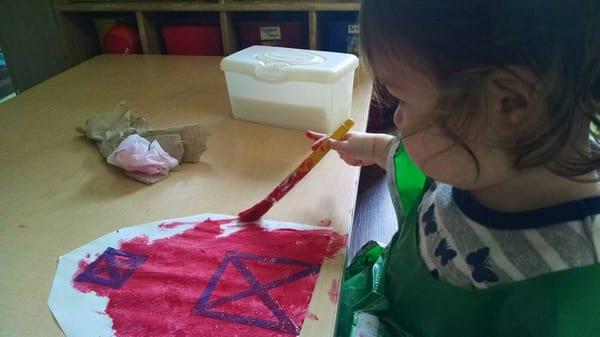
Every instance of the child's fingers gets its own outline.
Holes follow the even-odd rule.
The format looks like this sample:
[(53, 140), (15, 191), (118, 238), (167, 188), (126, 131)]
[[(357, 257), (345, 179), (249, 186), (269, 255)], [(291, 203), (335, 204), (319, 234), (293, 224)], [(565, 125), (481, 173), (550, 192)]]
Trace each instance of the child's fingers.
[(306, 130), (305, 135), (308, 138), (314, 141), (317, 141), (327, 136), (326, 134), (319, 133), (308, 130)]
[(313, 151), (317, 149), (322, 143), (328, 139), (328, 135), (311, 131), (312, 130), (306, 130), (305, 135), (308, 138), (314, 141), (315, 141), (311, 147)]
[[(309, 130), (306, 130), (305, 132), (305, 136), (310, 139), (316, 141), (325, 137), (329, 137), (332, 135), (330, 134), (320, 133)], [(342, 140), (346, 140), (350, 138), (352, 136), (352, 132), (348, 132), (350, 133), (345, 134)]]
[(354, 166), (364, 166), (364, 162), (361, 160), (352, 158), (348, 158), (347, 156), (340, 154), (339, 157), (345, 162), (349, 165)]
[(330, 148), (338, 152), (346, 152), (350, 150), (350, 146), (348, 141), (344, 140), (342, 141), (338, 141), (331, 139), (329, 140)]
[[(312, 151), (313, 150), (317, 150), (316, 149), (324, 143), (322, 142), (328, 141), (331, 146), (334, 142), (336, 143), (340, 142), (329, 137), (331, 136), (326, 134), (310, 131), (312, 130), (306, 130), (305, 135), (308, 138), (316, 142), (311, 146)], [(342, 142), (348, 143), (347, 142), (347, 141), (351, 136), (351, 134), (346, 134), (344, 137)], [(340, 151), (338, 150), (332, 146), (331, 148), (337, 151)]]
[(354, 166), (364, 166), (364, 163), (360, 160), (353, 160), (351, 161), (346, 161), (349, 165)]

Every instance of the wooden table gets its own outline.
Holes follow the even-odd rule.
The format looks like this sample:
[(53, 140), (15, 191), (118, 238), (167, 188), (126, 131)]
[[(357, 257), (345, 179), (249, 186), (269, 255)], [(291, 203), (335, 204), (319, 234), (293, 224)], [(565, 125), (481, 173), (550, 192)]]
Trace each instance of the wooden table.
[[(101, 55), (65, 72), (0, 105), (0, 336), (44, 337), (63, 336), (46, 304), (58, 257), (116, 228), (163, 219), (203, 213), (234, 214), (262, 198), (308, 154), (311, 145), (302, 132), (232, 120), (224, 77), (218, 67), (220, 58), (210, 57)], [(149, 120), (153, 127), (165, 127), (198, 122), (213, 133), (200, 163), (183, 165), (165, 180), (150, 186), (134, 181), (104, 162), (94, 145), (78, 135), (74, 128), (83, 125), (92, 114), (113, 109), (120, 100), (126, 100), (134, 111)], [(321, 219), (331, 219), (337, 231), (348, 232), (351, 226), (360, 170), (345, 165), (334, 153), (330, 153), (308, 176), (267, 214), (265, 218), (317, 225)], [(309, 309), (318, 316), (319, 320), (305, 320), (301, 336), (333, 336), (337, 308), (326, 296), (332, 281), (341, 279), (345, 254), (341, 254), (323, 265)], [(365, 130), (372, 83), (357, 71), (351, 114), (357, 122), (354, 130)]]

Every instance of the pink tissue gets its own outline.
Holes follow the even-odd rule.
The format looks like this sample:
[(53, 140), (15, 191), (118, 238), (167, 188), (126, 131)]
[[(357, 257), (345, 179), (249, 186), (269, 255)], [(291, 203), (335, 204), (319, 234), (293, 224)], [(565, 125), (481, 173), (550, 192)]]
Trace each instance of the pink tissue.
[(120, 144), (107, 158), (107, 162), (115, 166), (122, 168), (127, 171), (139, 172), (150, 175), (157, 175), (155, 174), (167, 175), (169, 171), (178, 165), (178, 161), (163, 150), (158, 142), (154, 141), (152, 143), (136, 134), (132, 134), (125, 139)]

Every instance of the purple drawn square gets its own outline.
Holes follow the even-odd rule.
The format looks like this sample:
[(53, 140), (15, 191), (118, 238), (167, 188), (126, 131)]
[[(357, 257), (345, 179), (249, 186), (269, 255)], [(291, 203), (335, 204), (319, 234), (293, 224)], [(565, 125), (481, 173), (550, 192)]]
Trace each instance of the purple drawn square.
[(147, 256), (132, 253), (108, 247), (98, 258), (86, 267), (84, 271), (73, 280), (79, 282), (87, 282), (109, 287), (115, 289), (121, 288), (132, 275), (138, 267), (142, 265)]
[[(201, 296), (193, 311), (196, 314), (215, 319), (277, 331), (297, 336), (301, 330), (284, 311), (282, 307), (269, 295), (268, 291), (311, 275), (319, 274), (320, 265), (294, 259), (275, 257), (268, 257), (251, 254), (230, 251), (225, 255)], [(261, 298), (264, 304), (275, 316), (276, 320), (266, 320), (260, 317), (249, 316), (229, 313), (217, 310), (214, 308), (226, 303), (238, 300), (252, 295), (256, 295)], [(300, 271), (268, 283), (262, 284), (258, 281), (243, 261), (253, 260), (271, 264), (292, 265), (303, 267)], [(233, 265), (240, 273), (245, 281), (250, 285), (250, 289), (238, 292), (229, 296), (210, 301), (208, 301), (229, 264)]]

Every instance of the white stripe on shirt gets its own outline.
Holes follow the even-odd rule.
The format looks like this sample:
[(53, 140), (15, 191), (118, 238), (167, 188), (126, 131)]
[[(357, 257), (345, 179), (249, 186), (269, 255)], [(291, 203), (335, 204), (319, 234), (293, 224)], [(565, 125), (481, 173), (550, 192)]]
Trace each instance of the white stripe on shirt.
[(530, 242), (534, 249), (536, 249), (544, 260), (547, 263), (551, 270), (556, 271), (566, 269), (569, 267), (560, 256), (543, 238), (536, 229), (531, 229), (529, 230), (523, 230), (522, 232), (526, 239)]
[(583, 238), (587, 240), (588, 236), (585, 233), (583, 228), (581, 222), (577, 221), (570, 221), (566, 223), (570, 228)]
[(592, 217), (585, 218), (586, 222), (585, 224), (589, 231), (593, 244), (596, 256), (596, 261), (598, 261), (600, 257), (600, 227), (598, 224), (599, 222), (597, 221), (598, 215), (595, 215)]

